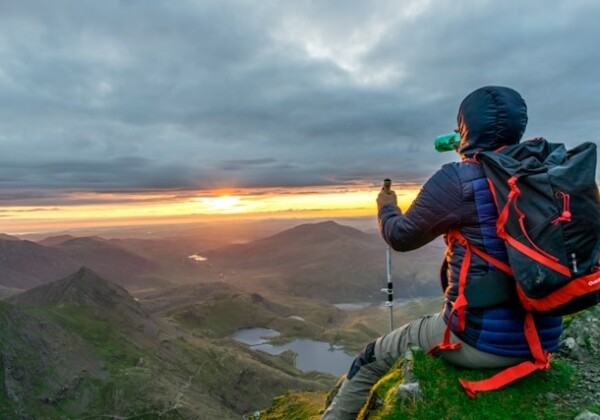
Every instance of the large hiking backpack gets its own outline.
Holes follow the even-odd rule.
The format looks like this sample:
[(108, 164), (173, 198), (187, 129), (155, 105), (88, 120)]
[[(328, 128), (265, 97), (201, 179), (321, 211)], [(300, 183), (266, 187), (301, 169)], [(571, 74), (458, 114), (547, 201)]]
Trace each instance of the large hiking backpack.
[[(467, 242), (460, 233), (453, 232), (453, 237), (466, 247), (468, 259), (473, 252), (507, 274), (505, 280), (515, 279), (513, 288), (526, 312), (524, 332), (534, 360), (525, 362), (507, 369), (487, 380), (472, 382), (461, 379), (461, 385), (472, 398), (478, 392), (495, 390), (536, 370), (549, 368), (550, 355), (542, 349), (533, 317), (534, 312), (561, 315), (577, 312), (600, 302), (600, 194), (595, 180), (596, 162), (596, 144), (586, 142), (568, 152), (563, 144), (550, 143), (540, 138), (514, 145), (492, 152), (480, 152), (475, 157), (482, 166), (499, 211), (497, 226), (498, 236), (506, 241), (509, 265), (504, 264)], [(467, 263), (460, 275), (465, 278), (459, 285), (459, 296), (455, 303), (459, 330), (461, 325), (461, 314), (469, 304), (465, 288)], [(441, 349), (452, 349), (448, 330)]]
[(517, 283), (517, 290), (524, 308), (540, 312), (549, 312), (561, 315), (573, 313), (600, 302), (600, 200), (598, 187), (595, 181), (596, 163), (596, 144), (586, 142), (568, 152), (563, 144), (550, 143), (543, 139), (535, 139), (494, 152), (482, 152), (477, 155), (477, 159), (482, 165), (500, 213), (497, 226), (497, 234), (506, 241), (510, 266)]

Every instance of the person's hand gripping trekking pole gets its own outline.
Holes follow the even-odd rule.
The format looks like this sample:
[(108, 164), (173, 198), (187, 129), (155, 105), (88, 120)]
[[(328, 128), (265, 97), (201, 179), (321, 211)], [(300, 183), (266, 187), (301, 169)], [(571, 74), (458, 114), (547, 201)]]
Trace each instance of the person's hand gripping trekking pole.
[(383, 182), (383, 186), (377, 198), (377, 204), (378, 210), (387, 205), (391, 204), (397, 206), (397, 198), (395, 192), (391, 188), (391, 180), (387, 177)]

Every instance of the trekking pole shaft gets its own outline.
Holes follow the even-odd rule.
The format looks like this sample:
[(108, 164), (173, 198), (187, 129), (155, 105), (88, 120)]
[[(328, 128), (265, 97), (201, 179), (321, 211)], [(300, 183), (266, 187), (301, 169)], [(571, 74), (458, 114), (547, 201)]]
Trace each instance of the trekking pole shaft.
[(393, 286), (391, 270), (391, 249), (389, 245), (386, 250), (387, 279), (387, 283), (388, 295), (386, 305), (390, 310), (389, 316), (390, 314), (389, 324), (390, 332), (393, 331)]
[[(387, 279), (387, 288), (381, 290), (387, 294), (387, 300), (385, 304), (389, 309), (389, 316), (390, 314), (389, 322), (389, 326), (390, 332), (393, 331), (393, 286), (391, 268), (391, 247), (388, 245), (386, 249), (386, 257)], [(383, 186), (382, 190), (388, 194), (392, 194), (391, 187), (392, 182), (390, 178), (386, 178), (383, 182)]]

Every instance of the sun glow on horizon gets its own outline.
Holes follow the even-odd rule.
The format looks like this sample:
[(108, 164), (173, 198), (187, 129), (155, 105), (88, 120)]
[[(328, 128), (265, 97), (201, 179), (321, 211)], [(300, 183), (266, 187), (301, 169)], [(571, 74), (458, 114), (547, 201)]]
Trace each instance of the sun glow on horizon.
[[(366, 185), (358, 187), (326, 187), (279, 189), (271, 188), (247, 190), (205, 191), (192, 194), (126, 194), (116, 198), (115, 194), (87, 193), (72, 196), (73, 202), (55, 203), (51, 206), (10, 206), (0, 207), (3, 227), (0, 232), (19, 233), (82, 227), (122, 226), (154, 224), (196, 222), (224, 218), (246, 219), (277, 218), (356, 217), (376, 216), (375, 200), (379, 190)], [(400, 207), (405, 211), (419, 192), (416, 188), (396, 189)]]
[[(217, 214), (260, 214), (307, 212), (346, 212), (353, 215), (359, 214), (364, 216), (374, 214), (376, 193), (369, 189), (322, 189), (308, 191), (298, 190), (284, 191), (259, 191), (241, 192), (237, 195), (222, 195), (206, 197), (196, 197), (188, 205), (196, 208), (199, 213), (212, 215)], [(406, 209), (414, 199), (418, 191), (411, 189), (397, 191), (400, 207)]]
[(205, 209), (207, 213), (217, 213), (232, 214), (244, 212), (243, 207), (239, 206), (241, 198), (237, 196), (222, 195), (217, 197), (202, 197), (194, 198), (193, 201), (198, 202), (200, 209)]

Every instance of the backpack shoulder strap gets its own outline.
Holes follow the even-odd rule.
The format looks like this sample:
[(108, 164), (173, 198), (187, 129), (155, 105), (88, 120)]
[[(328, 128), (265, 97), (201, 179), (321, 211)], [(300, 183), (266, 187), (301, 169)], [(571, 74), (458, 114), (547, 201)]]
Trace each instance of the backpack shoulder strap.
[[(478, 392), (485, 392), (499, 389), (538, 370), (544, 370), (550, 368), (550, 354), (543, 350), (535, 324), (532, 311), (526, 311), (524, 323), (524, 333), (534, 361), (526, 361), (506, 369), (487, 379), (479, 381), (468, 381), (462, 377), (458, 380), (465, 391), (471, 398), (475, 398)], [(429, 351), (429, 355), (441, 350), (454, 350), (460, 348), (461, 343), (450, 343), (450, 334), (453, 323), (453, 317), (457, 316), (456, 332), (462, 332), (465, 327), (465, 310), (468, 304), (465, 292), (466, 288), (466, 280), (472, 254), (475, 254), (512, 277), (512, 270), (508, 264), (502, 262), (469, 243), (459, 230), (455, 230), (448, 233), (448, 243), (457, 242), (466, 248), (465, 256), (460, 270), (458, 295), (450, 314), (442, 342)]]
[(465, 311), (469, 303), (467, 299), (467, 278), (471, 260), (472, 254), (476, 254), (508, 275), (512, 276), (512, 271), (509, 265), (493, 257), (485, 252), (470, 244), (459, 230), (453, 230), (448, 233), (448, 242), (450, 248), (454, 243), (458, 243), (466, 248), (465, 255), (460, 268), (458, 288), (458, 296), (454, 302), (448, 319), (443, 341), (428, 352), (434, 354), (441, 350), (454, 350), (460, 348), (460, 343), (450, 343), (450, 335), (455, 315), (457, 319), (455, 331), (459, 333), (464, 331), (466, 324)]

